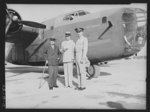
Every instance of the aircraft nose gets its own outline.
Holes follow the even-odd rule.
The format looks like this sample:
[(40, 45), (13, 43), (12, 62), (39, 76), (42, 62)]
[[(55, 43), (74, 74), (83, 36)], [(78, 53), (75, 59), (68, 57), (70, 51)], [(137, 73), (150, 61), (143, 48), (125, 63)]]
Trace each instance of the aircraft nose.
[(133, 35), (131, 36), (130, 34), (130, 38), (131, 37), (129, 41), (131, 45), (131, 47), (128, 46), (128, 45), (124, 48), (126, 49), (125, 52), (126, 55), (130, 55), (138, 53), (140, 50), (141, 52), (141, 50), (144, 46), (146, 42), (146, 33), (142, 32), (137, 32), (137, 33), (134, 37)]
[[(122, 16), (124, 32), (124, 40), (126, 41), (125, 48), (125, 53), (123, 54), (127, 55), (131, 55), (136, 53), (140, 51), (144, 46), (146, 42), (147, 34), (147, 28), (146, 30), (147, 26), (146, 27), (147, 23), (147, 16), (146, 11), (139, 9), (126, 9)], [(131, 45), (131, 47), (128, 46)]]

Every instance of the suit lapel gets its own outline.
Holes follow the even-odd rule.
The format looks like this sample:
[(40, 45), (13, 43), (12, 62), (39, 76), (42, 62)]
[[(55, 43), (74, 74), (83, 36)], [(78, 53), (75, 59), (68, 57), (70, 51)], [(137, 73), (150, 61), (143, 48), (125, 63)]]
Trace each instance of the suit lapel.
[(52, 55), (54, 55), (56, 51), (57, 50), (55, 44), (53, 49), (50, 44), (50, 51)]

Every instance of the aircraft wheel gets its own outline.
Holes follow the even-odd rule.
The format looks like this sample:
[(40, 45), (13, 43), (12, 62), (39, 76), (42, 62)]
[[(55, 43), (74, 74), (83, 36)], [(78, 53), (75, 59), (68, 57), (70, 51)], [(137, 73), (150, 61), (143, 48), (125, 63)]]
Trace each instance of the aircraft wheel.
[(86, 75), (90, 78), (95, 77), (95, 78), (99, 76), (100, 74), (100, 66), (96, 65), (89, 65), (91, 66), (87, 68), (87, 71), (88, 75)]
[(87, 74), (88, 78), (89, 78), (93, 77), (95, 73), (95, 69), (93, 65), (89, 65), (91, 66), (87, 67), (87, 71), (88, 75)]
[(108, 64), (108, 62), (104, 62), (104, 64)]
[(93, 77), (95, 73), (95, 69), (93, 65), (89, 65), (91, 66), (87, 67), (87, 73), (88, 73), (87, 77), (89, 78)]

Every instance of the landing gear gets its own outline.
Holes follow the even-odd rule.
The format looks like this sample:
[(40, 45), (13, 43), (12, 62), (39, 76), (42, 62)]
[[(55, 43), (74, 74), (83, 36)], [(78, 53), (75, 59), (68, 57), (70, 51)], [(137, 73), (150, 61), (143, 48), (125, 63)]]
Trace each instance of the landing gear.
[(88, 72), (87, 77), (89, 78), (93, 78), (94, 77), (95, 78), (99, 76), (100, 74), (100, 66), (98, 65), (90, 65), (87, 69), (87, 74)]
[(107, 64), (109, 62), (104, 62), (104, 64)]
[(100, 65), (107, 64), (109, 63), (105, 61), (106, 62), (99, 62)]
[(91, 66), (87, 67), (87, 74), (88, 72), (87, 76), (88, 78), (92, 78), (93, 77), (95, 73), (95, 69), (93, 65), (89, 65)]

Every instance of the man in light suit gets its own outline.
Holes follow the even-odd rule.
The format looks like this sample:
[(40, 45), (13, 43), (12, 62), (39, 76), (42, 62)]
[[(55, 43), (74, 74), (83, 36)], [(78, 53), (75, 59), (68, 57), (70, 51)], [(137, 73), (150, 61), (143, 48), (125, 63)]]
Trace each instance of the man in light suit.
[(85, 37), (83, 35), (84, 28), (76, 28), (75, 30), (78, 34), (79, 39), (76, 41), (75, 52), (76, 50), (76, 62), (78, 74), (78, 82), (79, 80), (78, 84), (78, 88), (75, 88), (79, 90), (83, 90), (87, 87), (85, 87), (86, 79), (86, 67), (85, 65), (87, 60), (88, 44), (88, 39)]
[(73, 79), (73, 68), (74, 58), (74, 54), (75, 44), (73, 40), (71, 40), (71, 34), (70, 32), (66, 32), (65, 35), (66, 40), (62, 42), (61, 49), (60, 51), (63, 53), (63, 62), (64, 68), (65, 82), (65, 86), (67, 87), (71, 87), (72, 89), (73, 85), (73, 81), (72, 83)]
[(57, 39), (53, 38), (49, 38), (49, 43), (48, 43), (46, 47), (45, 45), (44, 51), (44, 55), (46, 59), (46, 61), (48, 64), (49, 79), (48, 80), (49, 89), (51, 90), (54, 88), (52, 87), (58, 88), (57, 82), (58, 68), (58, 63), (60, 58), (60, 54), (59, 47), (55, 45), (55, 40)]

